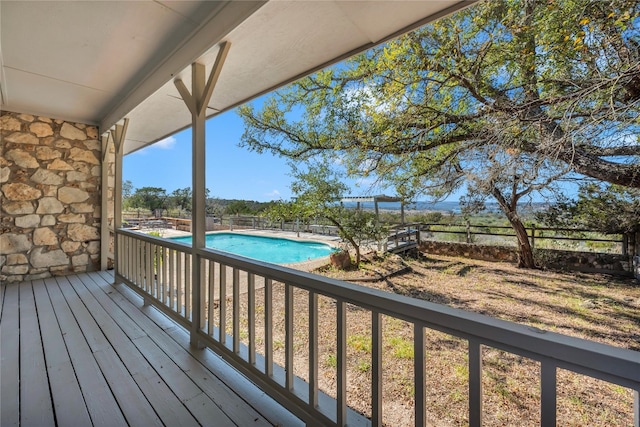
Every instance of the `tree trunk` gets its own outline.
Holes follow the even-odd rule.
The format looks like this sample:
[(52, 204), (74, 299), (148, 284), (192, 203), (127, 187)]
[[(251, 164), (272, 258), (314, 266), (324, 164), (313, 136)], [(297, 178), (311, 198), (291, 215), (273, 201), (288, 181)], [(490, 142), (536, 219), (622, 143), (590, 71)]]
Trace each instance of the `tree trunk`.
[(339, 221), (331, 217), (327, 217), (328, 220), (335, 225), (339, 229), (342, 234), (342, 237), (346, 239), (350, 243), (354, 249), (356, 253), (356, 265), (359, 269), (361, 258), (360, 247), (354, 240), (346, 231)]
[(519, 217), (515, 211), (510, 213), (507, 213), (510, 223), (514, 230), (518, 241), (518, 266), (525, 268), (537, 268), (534, 260), (533, 253), (529, 240), (527, 232)]
[(533, 252), (526, 229), (520, 219), (516, 209), (517, 202), (509, 203), (502, 194), (498, 188), (493, 187), (491, 193), (498, 202), (499, 206), (506, 215), (511, 225), (515, 232), (518, 242), (518, 267), (535, 269), (537, 267), (534, 260)]

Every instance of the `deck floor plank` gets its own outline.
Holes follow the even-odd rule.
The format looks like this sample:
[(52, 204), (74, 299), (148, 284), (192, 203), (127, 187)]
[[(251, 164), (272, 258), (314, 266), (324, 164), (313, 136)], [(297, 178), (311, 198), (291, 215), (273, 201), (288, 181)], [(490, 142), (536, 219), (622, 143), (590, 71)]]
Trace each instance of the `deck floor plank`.
[(75, 372), (54, 311), (43, 280), (33, 281), (33, 287), (46, 364), (57, 423), (62, 426), (85, 425), (90, 425), (91, 421)]
[(19, 295), (20, 299), (20, 424), (26, 426), (36, 426), (55, 425), (55, 420), (49, 387), (49, 383), (44, 356), (33, 291), (32, 282), (20, 285)]
[(68, 350), (84, 399), (87, 408), (94, 426), (123, 426), (127, 424), (116, 399), (113, 395), (105, 377), (111, 375), (109, 371), (102, 370), (95, 359), (89, 344), (80, 326), (60, 287), (69, 284), (64, 279), (46, 279), (45, 284), (57, 318), (62, 335)]
[(19, 366), (20, 337), (19, 330), (19, 285), (15, 283), (3, 285), (2, 290), (4, 294), (2, 316), (0, 322), (0, 426), (18, 426), (20, 421), (19, 402), (20, 393), (19, 388), (20, 373)]
[(185, 426), (198, 425), (197, 421), (149, 363), (110, 315), (95, 299), (84, 285), (78, 276), (70, 276), (68, 279), (72, 286), (66, 292), (76, 292), (78, 296), (85, 304), (84, 309), (90, 312), (96, 325), (100, 325), (102, 332), (125, 365), (132, 376), (165, 425), (180, 425)]
[[(187, 353), (196, 360), (200, 366), (205, 366), (209, 370), (216, 373), (216, 379), (221, 385), (209, 383), (212, 387), (210, 392), (223, 395), (213, 400), (224, 402), (232, 402), (223, 407), (226, 413), (234, 412), (242, 412), (248, 404), (251, 409), (250, 415), (259, 414), (260, 420), (243, 418), (246, 422), (238, 425), (255, 424), (264, 417), (269, 424), (287, 426), (304, 426), (303, 422), (277, 403), (243, 376), (232, 368), (218, 356), (207, 349), (198, 349), (190, 345), (188, 333), (182, 328), (177, 326), (165, 330), (166, 335), (164, 339), (170, 339), (174, 344), (164, 341), (160, 344), (164, 348), (168, 348), (173, 345)], [(150, 306), (143, 306), (142, 298), (122, 284), (116, 286), (106, 285), (107, 281), (113, 281), (112, 276), (107, 272), (101, 272), (100, 276), (105, 280), (100, 286), (109, 286), (115, 289), (132, 305), (139, 310), (127, 309), (127, 313), (143, 314), (153, 322), (159, 325), (163, 325), (167, 316)], [(234, 400), (226, 395), (226, 392), (239, 393), (243, 396), (244, 401)], [(120, 298), (117, 294), (109, 294), (113, 299)], [(225, 384), (232, 385), (233, 390), (229, 389)], [(184, 353), (179, 352), (180, 356), (185, 358)], [(178, 362), (182, 367), (185, 362)]]
[(107, 271), (0, 285), (0, 425), (115, 426), (236, 426), (303, 425), (299, 420), (211, 351), (190, 346), (187, 331), (153, 307), (144, 306), (141, 297), (124, 285), (113, 286), (113, 275)]
[(163, 426), (162, 422), (138, 386), (130, 375), (126, 368), (116, 353), (113, 349), (105, 349), (93, 354), (97, 362), (103, 372), (108, 373), (104, 375), (108, 382), (121, 410), (131, 427), (140, 427)]
[[(144, 314), (140, 309), (157, 312), (156, 310), (150, 307), (136, 306), (106, 281), (99, 281), (96, 276), (92, 276), (94, 280), (95, 290), (102, 292), (119, 305), (130, 315), (135, 322), (147, 332), (149, 336), (184, 373), (188, 376), (219, 406), (239, 425), (271, 425), (252, 407), (245, 402), (236, 398), (236, 394), (217, 378), (195, 358), (182, 348), (163, 331), (161, 327)], [(160, 324), (165, 316), (158, 313)], [(119, 285), (115, 288), (121, 288), (125, 285)], [(142, 304), (141, 298), (138, 303)]]

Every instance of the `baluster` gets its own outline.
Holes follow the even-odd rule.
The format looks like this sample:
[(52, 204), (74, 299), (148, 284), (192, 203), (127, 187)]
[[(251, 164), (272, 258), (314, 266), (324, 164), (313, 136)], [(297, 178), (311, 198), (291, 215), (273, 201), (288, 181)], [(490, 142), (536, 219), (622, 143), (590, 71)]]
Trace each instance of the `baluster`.
[(309, 293), (309, 373), (309, 403), (314, 409), (318, 404), (318, 295), (310, 290)]
[(421, 324), (414, 324), (414, 377), (415, 399), (415, 427), (422, 427), (426, 426), (426, 409), (425, 405), (426, 399), (426, 395), (425, 390), (426, 384), (425, 361), (426, 363), (424, 328)]
[(253, 366), (256, 362), (255, 339), (255, 277), (253, 273), (248, 273), (248, 331), (249, 347), (248, 362)]
[(469, 341), (469, 423), (470, 427), (480, 427), (482, 424), (482, 347), (480, 341), (471, 338)]
[(543, 360), (541, 363), (541, 426), (556, 426), (556, 408), (557, 404), (556, 399), (556, 381), (556, 365), (550, 361)]
[(191, 301), (192, 279), (191, 270), (192, 264), (191, 259), (192, 255), (188, 253), (185, 253), (185, 272), (184, 293), (183, 297), (184, 305), (184, 316), (189, 322), (191, 319)]
[(382, 317), (380, 313), (376, 311), (372, 311), (372, 385), (372, 426), (382, 426), (382, 368)]
[(214, 261), (209, 261), (209, 266), (208, 289), (208, 310), (207, 314), (208, 334), (209, 336), (213, 336), (214, 326), (214, 310), (215, 288), (215, 265)]
[(337, 424), (340, 426), (345, 426), (347, 421), (346, 416), (346, 304), (341, 300), (336, 300), (336, 313), (337, 317), (336, 321), (337, 331), (337, 412)]
[[(177, 286), (180, 274), (181, 268), (179, 257), (179, 252), (171, 249), (169, 254), (170, 266), (169, 301), (169, 307), (174, 309), (174, 303), (176, 296), (175, 290)], [(177, 267), (175, 266), (177, 262)]]
[(293, 304), (294, 300), (293, 295), (293, 287), (287, 283), (285, 285), (285, 376), (286, 374), (285, 383), (286, 390), (292, 390), (294, 385), (293, 380), (293, 322)]
[(219, 340), (222, 345), (226, 344), (226, 294), (227, 288), (226, 271), (227, 267), (223, 264), (220, 264), (220, 272), (219, 270), (220, 278), (220, 297), (219, 301), (220, 307), (220, 311)]
[(264, 333), (265, 345), (265, 373), (270, 379), (273, 375), (273, 336), (272, 295), (272, 279), (265, 279), (265, 285), (264, 289), (265, 297), (264, 301), (265, 317), (265, 329)]
[(232, 295), (233, 313), (232, 328), (233, 342), (233, 353), (239, 354), (240, 350), (239, 315), (240, 308), (239, 275), (239, 271), (237, 268), (233, 268), (233, 278)]
[(176, 270), (177, 279), (176, 282), (176, 312), (182, 316), (182, 281), (184, 277), (184, 272), (182, 268), (182, 258), (185, 254), (181, 251), (177, 251), (176, 256), (178, 263)]

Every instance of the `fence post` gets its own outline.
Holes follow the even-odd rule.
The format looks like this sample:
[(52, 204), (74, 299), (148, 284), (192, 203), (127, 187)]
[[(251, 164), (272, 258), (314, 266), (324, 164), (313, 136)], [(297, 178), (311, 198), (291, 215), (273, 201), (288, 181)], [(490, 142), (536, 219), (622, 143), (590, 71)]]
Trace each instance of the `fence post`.
[(531, 246), (533, 250), (535, 247), (535, 238), (536, 226), (534, 223), (531, 228)]
[(469, 244), (471, 243), (471, 237), (470, 226), (470, 222), (468, 219), (466, 222), (466, 243)]
[(628, 249), (629, 237), (628, 233), (623, 233), (622, 236), (622, 255), (628, 255)]
[(229, 223), (230, 231), (233, 231), (233, 217), (230, 217), (229, 219)]

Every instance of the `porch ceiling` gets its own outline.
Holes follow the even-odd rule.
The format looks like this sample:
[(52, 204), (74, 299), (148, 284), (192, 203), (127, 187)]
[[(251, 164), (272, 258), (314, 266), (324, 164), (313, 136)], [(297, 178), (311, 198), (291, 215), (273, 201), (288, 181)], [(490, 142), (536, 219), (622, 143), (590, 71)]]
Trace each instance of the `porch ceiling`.
[(32, 2), (1, 0), (0, 6), (0, 92), (2, 109), (97, 125), (105, 132), (126, 116), (130, 119), (124, 153), (129, 153), (166, 137), (190, 125), (190, 115), (173, 83), (178, 76), (190, 87), (190, 64), (195, 61), (205, 63), (209, 72), (221, 41), (230, 41), (231, 48), (209, 105), (208, 116), (213, 116), (296, 79), (465, 6), (473, 2), (454, 0), (409, 1), (215, 1), (107, 1), (73, 2), (62, 1)]

